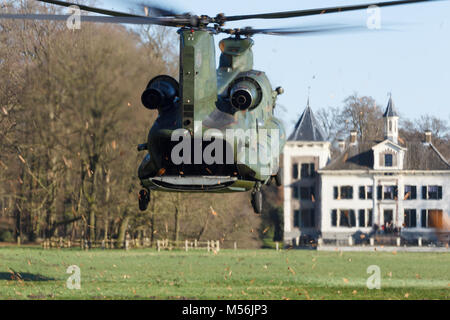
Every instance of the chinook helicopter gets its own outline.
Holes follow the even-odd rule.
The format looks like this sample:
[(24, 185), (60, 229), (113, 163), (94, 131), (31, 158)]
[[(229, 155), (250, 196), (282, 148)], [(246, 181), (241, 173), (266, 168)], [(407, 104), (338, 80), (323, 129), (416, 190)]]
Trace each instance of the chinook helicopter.
[[(353, 28), (342, 26), (307, 27), (266, 29), (255, 29), (248, 27), (241, 29), (224, 29), (225, 23), (252, 19), (278, 19), (311, 16), (365, 9), (371, 6), (383, 7), (423, 2), (434, 0), (408, 0), (282, 12), (228, 16), (222, 14), (212, 17), (206, 15), (180, 14), (153, 6), (144, 6), (145, 16), (97, 8), (64, 1), (37, 0), (46, 3), (68, 7), (75, 6), (84, 11), (100, 14), (95, 16), (80, 15), (81, 22), (114, 23), (141, 25), (158, 25), (177, 28), (180, 40), (180, 64), (179, 81), (167, 75), (157, 76), (150, 81), (142, 95), (142, 103), (147, 109), (158, 110), (158, 116), (149, 132), (147, 142), (139, 145), (138, 150), (147, 152), (138, 170), (138, 175), (143, 189), (139, 193), (139, 208), (144, 211), (150, 202), (150, 190), (173, 192), (213, 192), (218, 193), (252, 191), (251, 202), (255, 213), (262, 213), (262, 198), (261, 187), (274, 181), (278, 187), (282, 185), (282, 171), (278, 164), (286, 140), (283, 125), (274, 115), (277, 97), (284, 92), (281, 87), (274, 89), (263, 71), (253, 70), (252, 36), (257, 34), (274, 35), (297, 35), (344, 31)], [(26, 19), (67, 21), (71, 15), (25, 14), (0, 14), (0, 19)], [(218, 69), (216, 63), (214, 36), (222, 33), (230, 35), (218, 43), (221, 53)], [(256, 155), (256, 162), (252, 158), (251, 154)], [(265, 162), (257, 161), (263, 156)]]

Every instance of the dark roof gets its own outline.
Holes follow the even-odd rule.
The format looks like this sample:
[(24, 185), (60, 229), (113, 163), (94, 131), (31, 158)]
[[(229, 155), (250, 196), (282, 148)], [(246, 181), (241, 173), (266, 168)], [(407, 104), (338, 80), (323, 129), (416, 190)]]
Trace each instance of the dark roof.
[[(406, 142), (404, 146), (407, 148), (405, 153), (404, 166), (403, 170), (450, 170), (450, 165), (432, 144), (425, 144), (419, 141), (412, 142)], [(372, 147), (382, 142), (383, 141), (371, 141), (348, 146), (346, 150), (328, 165), (322, 169), (325, 170), (369, 170), (374, 168), (374, 156)]]
[(373, 169), (374, 159), (372, 148), (376, 143), (374, 142), (367, 142), (363, 143), (359, 143), (355, 145), (351, 145), (335, 159), (329, 164), (322, 170), (364, 170)]
[(309, 100), (306, 108), (297, 123), (293, 132), (288, 139), (288, 141), (325, 141), (325, 136), (322, 131), (320, 126), (313, 113), (309, 105)]
[(397, 117), (398, 115), (394, 107), (393, 100), (392, 101), (392, 96), (390, 96), (386, 110), (383, 116), (384, 117)]

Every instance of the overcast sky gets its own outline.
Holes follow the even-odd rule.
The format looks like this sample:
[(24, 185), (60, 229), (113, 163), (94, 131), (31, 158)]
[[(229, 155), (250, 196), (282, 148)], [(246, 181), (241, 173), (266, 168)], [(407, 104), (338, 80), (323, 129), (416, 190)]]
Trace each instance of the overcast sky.
[[(260, 35), (254, 37), (255, 68), (266, 72), (274, 88), (281, 85), (285, 88), (285, 94), (279, 98), (279, 102), (285, 109), (278, 108), (277, 114), (285, 123), (289, 133), (293, 129), (293, 124), (305, 107), (309, 88), (312, 108), (316, 110), (321, 107), (334, 106), (341, 106), (344, 99), (354, 92), (374, 97), (383, 107), (387, 104), (388, 93), (392, 92), (395, 105), (401, 116), (413, 119), (426, 113), (450, 120), (450, 104), (448, 96), (450, 89), (450, 1), (437, 1), (429, 3), (408, 5), (381, 9), (381, 30), (368, 30), (364, 32), (293, 37)], [(198, 0), (185, 1), (177, 0), (165, 0), (163, 1), (145, 1), (149, 3), (158, 3), (181, 11), (214, 16), (218, 13), (222, 12), (228, 15), (293, 10), (361, 3), (369, 3), (374, 1), (336, 0), (284, 0), (280, 1), (266, 0), (251, 1), (235, 0), (218, 1)], [(332, 14), (315, 17), (274, 20), (252, 20), (227, 24), (230, 27), (244, 26), (263, 27), (274, 27), (331, 24), (337, 23), (365, 26), (369, 15), (366, 10), (347, 13)], [(114, 0), (104, 0), (98, 4), (105, 7), (129, 11), (134, 1)], [(217, 36), (217, 41), (226, 36)]]

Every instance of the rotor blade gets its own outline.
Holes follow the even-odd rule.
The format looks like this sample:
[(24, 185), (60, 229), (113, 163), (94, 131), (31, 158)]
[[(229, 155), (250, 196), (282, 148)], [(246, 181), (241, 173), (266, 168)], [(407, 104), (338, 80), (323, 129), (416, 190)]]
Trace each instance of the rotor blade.
[(257, 34), (273, 35), (284, 36), (291, 36), (311, 34), (324, 34), (340, 32), (357, 31), (367, 30), (367, 27), (360, 26), (338, 25), (330, 25), (328, 26), (320, 26), (284, 28), (262, 29), (252, 29), (250, 28), (241, 30), (237, 30), (234, 32), (240, 35), (251, 36)]
[(145, 17), (137, 15), (121, 12), (103, 9), (88, 6), (75, 3), (66, 1), (50, 0), (37, 0), (37, 1), (66, 7), (75, 6), (79, 7), (82, 10), (90, 12), (102, 14), (117, 17)]
[(223, 22), (243, 20), (254, 19), (270, 19), (289, 18), (305, 16), (309, 16), (341, 12), (359, 10), (368, 8), (370, 6), (376, 6), (381, 7), (401, 5), (424, 2), (439, 1), (437, 0), (402, 0), (400, 1), (394, 1), (373, 3), (358, 5), (354, 5), (314, 9), (291, 11), (271, 13), (259, 14), (244, 15), (226, 16), (221, 18)]
[[(174, 27), (182, 25), (186, 23), (186, 19), (168, 18), (137, 17), (121, 17), (99, 16), (94, 16), (80, 15), (80, 21), (83, 22), (112, 23), (146, 25), (154, 24), (155, 25), (170, 26)], [(74, 17), (71, 15), (58, 15), (36, 14), (0, 14), (0, 19), (17, 19), (34, 20), (57, 21), (68, 21), (68, 19)]]

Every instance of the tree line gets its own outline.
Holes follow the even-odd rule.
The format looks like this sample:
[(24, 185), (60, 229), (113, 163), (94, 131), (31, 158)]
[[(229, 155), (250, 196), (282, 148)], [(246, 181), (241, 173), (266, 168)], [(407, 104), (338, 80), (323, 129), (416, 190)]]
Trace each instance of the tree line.
[[(342, 106), (333, 106), (325, 108), (321, 108), (317, 111), (316, 115), (324, 131), (326, 139), (331, 142), (336, 152), (337, 150), (338, 141), (348, 139), (351, 130), (357, 130), (359, 141), (375, 141), (384, 139), (384, 123), (383, 114), (386, 106), (378, 104), (375, 99), (369, 96), (359, 96), (356, 92), (345, 99)], [(450, 124), (447, 119), (425, 114), (415, 119), (411, 119), (403, 116), (400, 112), (399, 134), (401, 141), (424, 141), (424, 134), (427, 130), (432, 131), (433, 143), (446, 159), (450, 159)]]
[[(34, 21), (12, 21), (0, 20), (0, 157), (0, 240), (35, 241), (39, 239), (60, 236), (92, 240), (114, 238), (121, 244), (127, 233), (134, 237), (148, 237), (152, 240), (170, 238), (175, 240), (185, 238), (193, 239), (238, 240), (246, 246), (256, 246), (258, 241), (257, 231), (260, 218), (248, 214), (251, 210), (247, 195), (215, 195), (164, 193), (154, 193), (149, 209), (143, 213), (138, 211), (137, 196), (140, 187), (136, 169), (145, 155), (136, 151), (137, 144), (146, 142), (148, 131), (158, 113), (142, 108), (140, 97), (149, 80), (158, 74), (167, 74), (177, 77), (178, 69), (177, 38), (173, 31), (158, 27), (131, 29), (118, 25), (83, 24), (80, 30), (68, 30), (65, 23)], [(3, 11), (26, 13), (50, 12), (54, 10), (31, 1), (5, 1)]]

